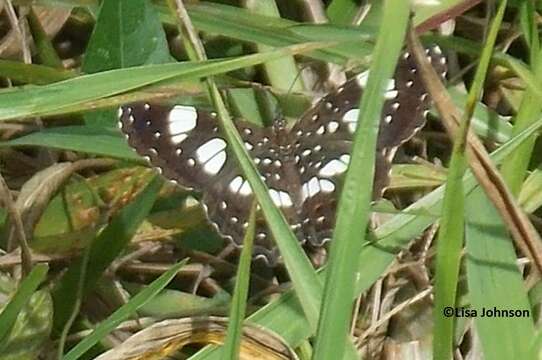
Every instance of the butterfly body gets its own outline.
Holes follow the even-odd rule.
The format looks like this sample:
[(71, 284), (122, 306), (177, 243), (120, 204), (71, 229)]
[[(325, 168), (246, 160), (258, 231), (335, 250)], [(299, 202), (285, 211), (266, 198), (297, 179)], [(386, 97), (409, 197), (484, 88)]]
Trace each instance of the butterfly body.
[[(346, 171), (350, 158), (353, 137), (359, 116), (358, 105), (367, 76), (363, 74), (352, 78), (334, 92), (326, 96), (304, 114), (291, 129), (287, 129), (284, 121), (277, 121), (272, 127), (262, 128), (245, 121), (235, 121), (236, 126), (247, 150), (268, 188), (272, 200), (282, 211), (300, 242), (318, 248), (331, 239), (339, 190), (338, 178)], [(247, 227), (249, 213), (253, 199), (252, 189), (242, 174), (219, 126), (216, 113), (201, 110), (190, 106), (138, 103), (124, 106), (120, 114), (120, 127), (127, 137), (130, 145), (168, 178), (184, 186), (202, 191), (202, 200), (209, 218), (223, 236), (240, 245)], [(418, 76), (416, 66), (408, 53), (401, 56), (394, 78), (389, 81), (377, 144), (374, 195), (379, 196), (387, 183), (391, 161), (397, 147), (410, 138), (425, 124), (425, 116), (431, 103)], [(274, 265), (279, 257), (272, 237), (264, 221), (259, 221), (256, 228), (255, 255)], [(445, 64), (438, 48), (427, 49), (427, 55), (437, 70), (444, 74)]]

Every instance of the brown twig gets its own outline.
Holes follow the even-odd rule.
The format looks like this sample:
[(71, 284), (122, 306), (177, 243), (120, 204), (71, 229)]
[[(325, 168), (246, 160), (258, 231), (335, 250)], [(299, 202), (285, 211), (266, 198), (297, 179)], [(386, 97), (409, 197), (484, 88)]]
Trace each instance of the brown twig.
[[(2, 175), (0, 173), (0, 198), (4, 204), (8, 212), (11, 226), (10, 229), (10, 234), (14, 234), (21, 251), (21, 260), (23, 275), (27, 275), (31, 271), (32, 265), (32, 258), (28, 244), (21, 216), (13, 200), (9, 189)], [(10, 251), (10, 245), (8, 240), (8, 251)], [(9, 236), (9, 240), (14, 237)]]
[(19, 39), (21, 44), (21, 49), (24, 63), (29, 64), (32, 62), (30, 50), (27, 39), (26, 32), (24, 26), (26, 21), (20, 21), (16, 14), (12, 4), (10, 0), (6, 0), (5, 3), (7, 16), (14, 32)]
[[(520, 250), (530, 259), (539, 272), (542, 272), (542, 240), (524, 212), (517, 204), (499, 172), (491, 160), (487, 152), (478, 138), (473, 132), (469, 131), (467, 138), (467, 150), (469, 165), (474, 175), (483, 189), (498, 211)], [(407, 36), (409, 48), (419, 67), (421, 77), (439, 112), (450, 138), (454, 138), (460, 126), (461, 113), (451, 99), (439, 77), (427, 60), (425, 52), (418, 38), (414, 29), (410, 28)]]

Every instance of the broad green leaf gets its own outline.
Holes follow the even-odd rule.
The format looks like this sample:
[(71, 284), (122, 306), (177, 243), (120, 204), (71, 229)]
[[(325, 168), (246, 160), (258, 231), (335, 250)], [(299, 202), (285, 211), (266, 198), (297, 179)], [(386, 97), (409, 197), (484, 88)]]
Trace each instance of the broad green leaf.
[[(149, 64), (157, 64), (171, 62), (168, 46), (157, 12), (148, 0), (103, 0), (97, 21), (86, 51), (82, 71), (89, 74), (109, 70)], [(115, 110), (99, 110), (84, 114), (86, 124), (102, 126), (114, 126), (117, 121), (117, 115)]]

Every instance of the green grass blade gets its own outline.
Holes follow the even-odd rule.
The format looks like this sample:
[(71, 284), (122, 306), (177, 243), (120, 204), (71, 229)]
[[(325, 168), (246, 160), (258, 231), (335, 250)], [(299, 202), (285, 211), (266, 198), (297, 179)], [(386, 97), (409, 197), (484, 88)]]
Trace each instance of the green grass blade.
[(350, 25), (354, 22), (355, 16), (359, 10), (359, 6), (357, 2), (353, 0), (334, 0), (327, 6), (326, 13), (328, 18), (331, 23), (343, 25)]
[(93, 126), (68, 126), (64, 127), (57, 127), (44, 129), (18, 138), (0, 143), (0, 148), (12, 146), (42, 146), (55, 149), (60, 149), (76, 151), (84, 153), (99, 155), (128, 160), (139, 160), (142, 158), (134, 152), (128, 145), (125, 139), (117, 129), (113, 129)]
[(329, 44), (313, 44), (306, 44), (235, 58), (219, 60), (211, 60), (203, 62), (190, 62), (143, 66), (109, 71), (83, 76), (44, 86), (20, 87), (14, 88), (0, 92), (0, 103), (5, 105), (0, 109), (0, 121), (4, 120), (62, 113), (62, 110), (83, 103), (115, 95), (173, 78), (179, 80), (189, 80), (227, 72), (249, 66), (260, 64), (264, 62), (326, 46)]
[(445, 307), (455, 307), (460, 265), (461, 253), (464, 237), (464, 228), (465, 224), (464, 213), (464, 191), (462, 179), (468, 164), (466, 156), (467, 136), (476, 104), (481, 95), (494, 46), (506, 7), (507, 0), (503, 0), (500, 5), (499, 9), (493, 21), (477, 68), (472, 86), (467, 96), (466, 107), (459, 130), (455, 135), (451, 161), (443, 201), (443, 209), (437, 244), (435, 287), (434, 336), (433, 343), (433, 353), (435, 358), (442, 359), (451, 359), (453, 351), (454, 324), (455, 320), (453, 316), (445, 316), (442, 312)]
[[(533, 152), (537, 136), (533, 136), (528, 142), (523, 145), (513, 154), (505, 162), (502, 167), (501, 172), (509, 187), (511, 192), (516, 195), (519, 194), (520, 189), (527, 173), (528, 166)], [(514, 135), (530, 125), (533, 121), (537, 120), (542, 110), (542, 105), (540, 93), (536, 93), (531, 86), (525, 92), (520, 107), (516, 116), (513, 131)], [(542, 83), (542, 51), (532, 56), (536, 62), (532, 64), (535, 81), (538, 85)]]
[(72, 71), (55, 69), (47, 66), (35, 64), (29, 64), (13, 61), (0, 59), (0, 76), (9, 78), (14, 81), (20, 83), (43, 85), (72, 78), (76, 75)]
[[(300, 72), (293, 57), (283, 57), (283, 58), (265, 63), (263, 66), (263, 70), (267, 79), (269, 84), (275, 88), (285, 91), (296, 92), (300, 92), (304, 90), (299, 72)], [(250, 1), (246, 1), (246, 7), (256, 14), (261, 14), (272, 17), (280, 17), (280, 15), (276, 2), (270, 0), (266, 1), (252, 0)], [(263, 52), (271, 50), (272, 48), (266, 45), (256, 44), (256, 47), (259, 52)]]
[[(300, 34), (296, 33), (296, 29), (304, 24), (285, 19), (251, 13), (244, 9), (215, 3), (211, 4), (199, 3), (187, 6), (188, 11), (195, 27), (199, 30), (248, 42), (275, 47), (280, 47), (312, 41), (320, 41), (324, 38), (316, 26), (313, 31)], [(372, 47), (366, 40), (374, 38), (374, 28), (361, 27), (363, 28), (343, 28), (344, 31), (352, 35), (350, 43), (338, 44), (330, 48), (312, 51), (306, 55), (326, 62), (331, 62), (344, 65), (350, 58), (358, 58), (365, 55), (369, 55)], [(166, 21), (171, 22), (172, 18), (166, 18)], [(335, 36), (332, 41), (338, 41)]]
[(434, 334), (433, 347), (434, 357), (440, 359), (450, 359), (452, 355), (454, 317), (443, 316), (442, 309), (455, 306), (457, 285), (459, 273), (460, 259), (464, 233), (464, 192), (462, 179), (467, 163), (464, 151), (457, 152), (453, 154), (447, 179), (443, 203), (443, 210), (438, 237), (437, 250), (437, 260), (435, 281)]
[(0, 314), (0, 351), (4, 347), (17, 318), (18, 315), (22, 310), (38, 287), (44, 280), (48, 271), (48, 266), (45, 264), (38, 264), (33, 267), (31, 272), (26, 276), (11, 299), (4, 308)]
[(466, 235), (467, 255), (466, 259), (469, 296), (471, 308), (476, 310), (478, 316), (474, 317), (475, 326), (481, 342), (485, 359), (503, 360), (515, 358), (520, 359), (529, 359), (528, 350), (535, 333), (532, 315), (527, 317), (482, 317), (482, 309), (530, 310), (531, 313), (531, 305), (528, 298), (522, 274), (518, 269), (516, 252), (509, 235), (498, 213), (483, 191), (478, 188), (467, 198), (466, 214), (471, 222), (467, 224)]
[(230, 309), (227, 333), (222, 350), (224, 359), (235, 359), (239, 358), (239, 354), (242, 332), (243, 322), (245, 317), (249, 286), (250, 282), (250, 273), (252, 258), (253, 240), (254, 240), (256, 224), (256, 207), (253, 205), (249, 220), (249, 224), (243, 240), (243, 247), (238, 265), (235, 287)]
[(347, 342), (349, 325), (352, 312), (352, 299), (354, 295), (352, 284), (356, 278), (360, 252), (366, 240), (365, 235), (370, 213), (370, 203), (372, 199), (376, 145), (379, 125), (385, 99), (384, 94), (387, 82), (393, 75), (406, 32), (406, 27), (409, 17), (409, 4), (401, 0), (387, 0), (384, 4), (384, 9), (381, 28), (387, 31), (380, 31), (367, 85), (361, 98), (358, 127), (355, 133), (350, 163), (341, 194), (338, 208), (336, 225), (330, 250), (320, 319), (313, 359), (342, 358), (345, 347), (341, 345)]
[(180, 269), (185, 265), (187, 260), (183, 260), (173, 266), (136, 295), (129, 301), (118, 309), (105, 320), (96, 327), (91, 334), (86, 337), (69, 351), (62, 359), (65, 360), (75, 360), (79, 358), (88, 350), (112, 331), (123, 321), (132, 315), (142, 306), (150, 300), (162, 290), (166, 287), (168, 283), (172, 280)]
[[(100, 233), (92, 243), (89, 255), (87, 272), (84, 281), (84, 294), (91, 290), (110, 264), (121, 252), (129, 242), (142, 222), (150, 211), (163, 182), (159, 176), (155, 176), (151, 181), (136, 197), (131, 203), (120, 210)], [(81, 258), (72, 264), (53, 293), (55, 311), (54, 328), (60, 330), (68, 319), (71, 313), (70, 311), (76, 302), (76, 297), (82, 265)]]

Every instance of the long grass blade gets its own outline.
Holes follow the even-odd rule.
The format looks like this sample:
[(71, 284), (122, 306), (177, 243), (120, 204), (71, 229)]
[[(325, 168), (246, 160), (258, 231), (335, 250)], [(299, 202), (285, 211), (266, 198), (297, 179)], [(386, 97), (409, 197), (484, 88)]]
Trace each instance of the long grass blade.
[(227, 333), (222, 350), (224, 359), (235, 359), (239, 357), (239, 353), (241, 341), (243, 322), (245, 317), (249, 286), (252, 257), (253, 242), (255, 234), (256, 222), (256, 207), (253, 205), (249, 220), (249, 224), (243, 240), (243, 247), (239, 261), (234, 292), (231, 304)]
[(348, 336), (349, 323), (352, 312), (352, 301), (354, 290), (351, 285), (355, 280), (360, 253), (366, 241), (365, 234), (370, 214), (370, 203), (372, 199), (376, 144), (380, 119), (385, 99), (384, 94), (387, 81), (392, 77), (403, 42), (409, 15), (409, 4), (401, 0), (387, 0), (384, 5), (381, 28), (386, 31), (380, 31), (366, 89), (360, 102), (359, 125), (356, 130), (349, 168), (347, 172), (338, 208), (336, 225), (331, 246), (320, 319), (313, 359), (342, 358)]
[(44, 86), (24, 87), (14, 88), (0, 92), (0, 104), (10, 104), (0, 108), (0, 121), (4, 120), (44, 115), (61, 112), (64, 108), (115, 95), (173, 78), (180, 80), (198, 79), (202, 77), (223, 73), (277, 59), (287, 55), (293, 55), (330, 45), (313, 43), (292, 46), (264, 53), (260, 53), (231, 59), (213, 60), (202, 62), (189, 62), (144, 66), (101, 72), (96, 74), (86, 75)]
[(441, 359), (452, 359), (454, 327), (455, 318), (442, 313), (446, 307), (455, 307), (460, 264), (460, 259), (464, 236), (464, 191), (462, 179), (468, 165), (466, 155), (467, 137), (475, 107), (481, 95), (494, 46), (506, 7), (506, 0), (501, 2), (497, 13), (491, 25), (472, 86), (467, 97), (466, 106), (460, 126), (455, 138), (443, 202), (443, 212), (438, 236), (435, 284), (435, 299), (433, 352), (435, 357)]

